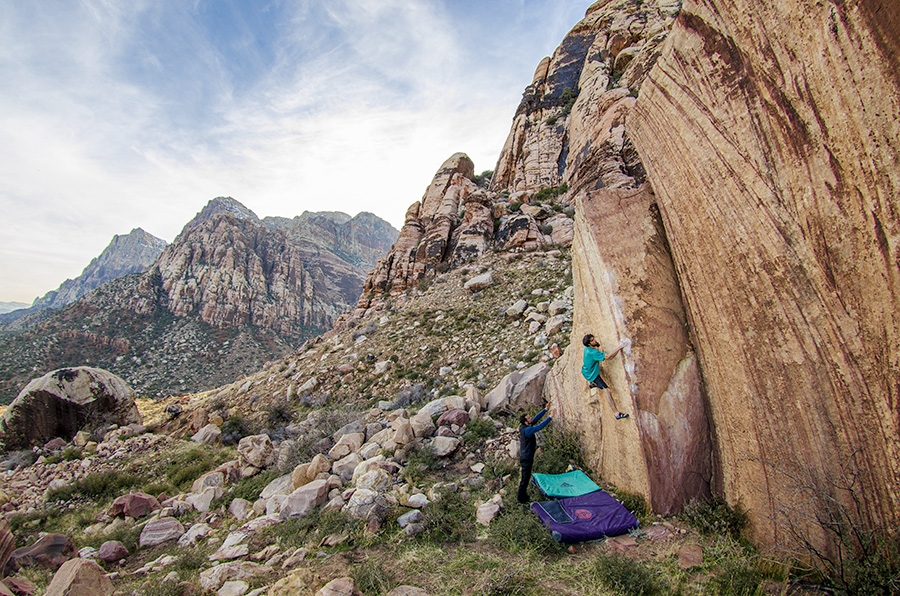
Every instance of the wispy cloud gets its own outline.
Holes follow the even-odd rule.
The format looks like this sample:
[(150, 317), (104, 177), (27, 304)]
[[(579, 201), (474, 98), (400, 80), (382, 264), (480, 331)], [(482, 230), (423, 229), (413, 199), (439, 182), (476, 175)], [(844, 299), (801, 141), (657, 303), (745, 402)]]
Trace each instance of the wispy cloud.
[(0, 3), (0, 78), (0, 212), (0, 300), (28, 301), (76, 275), (117, 234), (139, 227), (170, 241), (206, 202), (219, 194), (233, 196), (261, 215), (293, 216), (307, 210), (371, 211), (400, 227), (406, 208), (421, 196), (442, 161), (458, 150), (468, 152), (480, 170), (493, 168), (519, 98), (541, 56), (551, 52), (588, 6), (585, 1), (367, 0), (249, 0), (145, 1), (83, 0), (79, 3), (40, 1)]

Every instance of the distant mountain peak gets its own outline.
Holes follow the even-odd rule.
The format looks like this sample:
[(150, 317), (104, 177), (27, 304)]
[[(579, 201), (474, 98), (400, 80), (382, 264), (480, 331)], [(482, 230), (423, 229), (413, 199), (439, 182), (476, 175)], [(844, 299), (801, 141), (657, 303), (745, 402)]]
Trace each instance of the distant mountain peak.
[(220, 214), (229, 214), (240, 220), (247, 220), (259, 223), (260, 221), (259, 217), (251, 210), (238, 201), (230, 197), (216, 197), (208, 202), (206, 206), (183, 228), (186, 230), (195, 227), (207, 221)]
[(115, 234), (110, 243), (99, 256), (91, 260), (80, 276), (72, 280), (67, 280), (56, 289), (35, 300), (31, 309), (38, 310), (48, 308), (59, 309), (75, 301), (88, 292), (113, 279), (146, 270), (152, 264), (167, 245), (167, 242), (150, 234), (141, 228), (134, 228), (130, 233), (122, 235)]

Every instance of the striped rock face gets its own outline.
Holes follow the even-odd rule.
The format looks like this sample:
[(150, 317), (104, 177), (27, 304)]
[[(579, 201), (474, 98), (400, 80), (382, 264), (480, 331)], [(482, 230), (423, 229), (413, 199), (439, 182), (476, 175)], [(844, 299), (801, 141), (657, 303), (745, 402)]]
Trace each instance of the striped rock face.
[(737, 2), (687, 2), (628, 119), (629, 129), (656, 195), (672, 253), (708, 395), (723, 495), (749, 512), (753, 537), (763, 546), (790, 545), (807, 540), (819, 549), (829, 546), (824, 527), (807, 521), (841, 510), (858, 527), (896, 527), (900, 521), (900, 310), (900, 162), (898, 102), (900, 95), (900, 18), (882, 2), (864, 1), (852, 5)]

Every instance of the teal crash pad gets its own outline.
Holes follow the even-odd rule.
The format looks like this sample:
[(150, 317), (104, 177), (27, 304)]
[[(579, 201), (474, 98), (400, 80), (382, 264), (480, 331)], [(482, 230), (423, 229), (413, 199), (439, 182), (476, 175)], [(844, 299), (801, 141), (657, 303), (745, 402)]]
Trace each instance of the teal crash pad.
[(561, 474), (533, 474), (533, 480), (541, 492), (548, 497), (553, 498), (563, 498), (581, 496), (601, 489), (596, 483), (595, 483), (583, 472), (579, 470), (575, 470)]

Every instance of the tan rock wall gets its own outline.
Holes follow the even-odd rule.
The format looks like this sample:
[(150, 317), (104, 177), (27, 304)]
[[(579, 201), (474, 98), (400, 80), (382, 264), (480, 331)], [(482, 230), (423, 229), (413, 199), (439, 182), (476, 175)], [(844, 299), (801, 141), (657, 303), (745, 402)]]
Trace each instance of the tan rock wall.
[[(573, 250), (575, 305), (571, 343), (549, 376), (544, 394), (558, 403), (565, 426), (580, 433), (590, 465), (602, 478), (627, 491), (644, 495), (657, 513), (675, 513), (693, 498), (708, 497), (712, 466), (707, 419), (696, 357), (691, 349), (677, 282), (653, 195), (647, 185), (631, 190), (602, 190), (578, 197)], [(604, 351), (611, 352), (622, 338), (631, 340), (631, 347), (603, 364), (600, 372), (610, 386), (616, 407), (632, 417), (617, 421), (599, 390), (590, 390), (581, 374), (583, 334), (593, 333)]]
[[(900, 173), (900, 50), (900, 13), (896, 2), (786, 3), (737, 1), (715, 3), (686, 1), (661, 57), (643, 85), (628, 125), (658, 199), (685, 299), (708, 392), (722, 471), (721, 488), (728, 500), (749, 510), (753, 537), (765, 546), (793, 545), (800, 537), (821, 545), (828, 541), (817, 526), (805, 522), (836, 502), (864, 525), (897, 527), (900, 517)], [(855, 480), (853, 494), (843, 487)]]

